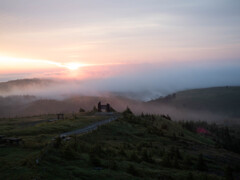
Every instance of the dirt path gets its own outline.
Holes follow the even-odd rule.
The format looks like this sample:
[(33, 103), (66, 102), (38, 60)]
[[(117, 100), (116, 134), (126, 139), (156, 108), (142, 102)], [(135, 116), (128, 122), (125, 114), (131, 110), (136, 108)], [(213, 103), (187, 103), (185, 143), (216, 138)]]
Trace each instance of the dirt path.
[(60, 134), (60, 137), (63, 137), (73, 135), (81, 134), (89, 132), (95, 130), (100, 126), (111, 122), (117, 119), (119, 117), (113, 116), (115, 117), (111, 117), (105, 120), (94, 123), (86, 127), (72, 131), (67, 132)]

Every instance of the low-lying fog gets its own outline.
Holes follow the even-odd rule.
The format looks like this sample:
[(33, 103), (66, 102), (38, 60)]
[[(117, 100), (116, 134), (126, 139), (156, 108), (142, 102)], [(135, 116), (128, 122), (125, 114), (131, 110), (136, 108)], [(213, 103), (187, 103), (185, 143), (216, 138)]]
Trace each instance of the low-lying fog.
[[(124, 110), (128, 106), (132, 108), (134, 112), (139, 113), (143, 112), (147, 113), (166, 114), (170, 114), (174, 119), (179, 120), (185, 119), (197, 120), (226, 121), (229, 117), (210, 112), (190, 111), (186, 109), (179, 109), (162, 104), (157, 106), (145, 102), (152, 99), (156, 99), (181, 90), (206, 87), (223, 86), (233, 86), (240, 85), (240, 75), (239, 66), (235, 64), (229, 65), (220, 65), (214, 68), (214, 64), (204, 63), (196, 66), (192, 63), (186, 63), (177, 65), (163, 64), (156, 65), (148, 64), (111, 66), (110, 71), (117, 71), (119, 72), (111, 76), (107, 76), (101, 77), (101, 75), (83, 80), (39, 79), (16, 81), (5, 83), (0, 83), (1, 109), (1, 116), (28, 115), (46, 113), (54, 113), (62, 111), (69, 112), (77, 111), (79, 107), (83, 107), (89, 110), (100, 100), (111, 103), (114, 108), (120, 111)], [(7, 96), (30, 95), (26, 101), (24, 98), (14, 97), (10, 98)], [(21, 103), (25, 106), (19, 107)], [(86, 99), (86, 96), (91, 99)], [(99, 97), (97, 98), (90, 98), (91, 97)]]
[[(107, 69), (105, 67), (101, 72), (101, 68), (91, 76), (93, 70), (89, 70), (89, 77), (84, 80), (64, 80), (54, 79), (53, 81), (45, 82), (26, 83), (21, 86), (18, 86), (14, 84), (7, 90), (2, 87), (0, 83), (0, 96), (19, 95), (31, 95), (40, 96), (46, 98), (57, 99), (61, 99), (67, 96), (77, 95), (92, 96), (105, 96), (112, 93), (134, 99), (146, 101), (170, 94), (182, 90), (198, 88), (222, 86), (236, 86), (240, 85), (240, 67), (239, 63), (235, 63), (229, 64), (223, 63), (215, 67), (213, 63), (209, 62), (209, 63), (204, 62), (201, 64), (196, 65), (192, 62), (184, 62), (186, 63), (164, 64), (142, 64), (109, 66)], [(46, 77), (44, 78), (48, 79), (50, 78)]]

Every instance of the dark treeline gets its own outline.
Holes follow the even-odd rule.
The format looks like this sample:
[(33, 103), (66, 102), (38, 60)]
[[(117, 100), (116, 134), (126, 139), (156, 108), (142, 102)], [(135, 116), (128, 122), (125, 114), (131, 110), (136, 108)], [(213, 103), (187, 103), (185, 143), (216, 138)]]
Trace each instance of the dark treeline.
[(183, 122), (185, 121), (180, 121), (179, 124), (183, 127), (192, 132), (197, 133), (197, 129), (199, 128), (203, 128), (206, 130), (207, 130), (206, 136), (208, 136), (213, 139), (216, 143), (216, 147), (223, 148), (240, 154), (240, 140), (238, 136), (238, 134), (239, 132), (233, 129), (231, 129), (231, 127), (224, 126), (215, 124), (216, 123), (211, 124), (201, 121), (197, 122), (189, 121)]

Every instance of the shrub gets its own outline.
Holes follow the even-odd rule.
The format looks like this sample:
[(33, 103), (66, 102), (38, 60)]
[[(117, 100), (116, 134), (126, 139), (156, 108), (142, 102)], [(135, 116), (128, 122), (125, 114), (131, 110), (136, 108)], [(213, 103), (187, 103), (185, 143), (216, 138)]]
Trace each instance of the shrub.
[(54, 142), (53, 145), (55, 148), (59, 148), (62, 144), (62, 138), (61, 137), (57, 137)]
[(98, 112), (98, 110), (95, 105), (92, 110), (92, 112)]
[(99, 158), (97, 158), (93, 153), (92, 155), (91, 153), (90, 158), (89, 160), (91, 165), (96, 166), (97, 166), (97, 167), (102, 165), (102, 164)]
[(104, 152), (102, 148), (99, 144), (95, 145), (91, 148), (91, 153), (96, 155), (101, 156)]
[(128, 169), (127, 170), (128, 173), (134, 176), (138, 176), (139, 174), (135, 167), (133, 165), (129, 165)]
[(165, 153), (165, 155), (163, 157), (162, 161), (162, 165), (165, 167), (171, 167), (171, 163), (170, 160), (169, 155)]
[(114, 161), (110, 161), (109, 166), (110, 169), (113, 170), (117, 170), (118, 168), (117, 163), (113, 160)]
[(123, 110), (123, 114), (122, 112), (124, 118), (129, 119), (127, 120), (131, 120), (133, 118), (133, 114), (129, 107), (128, 106), (124, 112)]
[(129, 107), (127, 107), (125, 111), (124, 110), (123, 114), (133, 114)]
[(192, 166), (193, 163), (192, 162), (189, 156), (185, 156), (183, 162), (184, 168), (187, 169)]
[(202, 154), (201, 153), (198, 157), (197, 164), (196, 165), (196, 169), (200, 171), (206, 171), (207, 169), (206, 163), (204, 159)]
[(194, 180), (193, 174), (190, 172), (189, 174), (188, 172), (187, 179), (188, 180)]
[(70, 145), (69, 145), (63, 150), (63, 154), (64, 158), (69, 159), (70, 160), (75, 159), (77, 154), (76, 153)]
[(81, 109), (80, 107), (79, 112), (85, 112), (85, 111), (82, 107)]
[(119, 154), (126, 157), (127, 156), (125, 150), (124, 151), (121, 147), (121, 151), (120, 149)]
[(138, 156), (134, 153), (133, 152), (130, 156), (130, 160), (136, 162), (140, 162), (140, 160)]
[(168, 130), (168, 125), (166, 124), (162, 124), (161, 127), (161, 129), (166, 130)]
[(175, 168), (179, 168), (178, 158), (176, 157), (175, 156), (173, 163), (173, 167)]
[(230, 166), (226, 166), (228, 167), (225, 167), (224, 171), (224, 175), (226, 179), (227, 180), (233, 180), (232, 168)]
[(142, 154), (142, 160), (146, 162), (153, 163), (152, 155), (145, 149)]

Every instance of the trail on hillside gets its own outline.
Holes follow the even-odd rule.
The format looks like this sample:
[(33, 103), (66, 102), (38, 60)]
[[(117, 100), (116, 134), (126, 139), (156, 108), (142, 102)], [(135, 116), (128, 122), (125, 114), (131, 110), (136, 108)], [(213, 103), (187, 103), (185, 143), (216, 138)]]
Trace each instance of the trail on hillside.
[(111, 117), (107, 119), (97, 122), (87, 126), (87, 127), (82, 128), (75, 130), (67, 132), (60, 134), (60, 137), (64, 137), (72, 135), (76, 135), (86, 133), (97, 129), (98, 127), (111, 122), (117, 119), (119, 117), (115, 116), (112, 116), (114, 117)]

